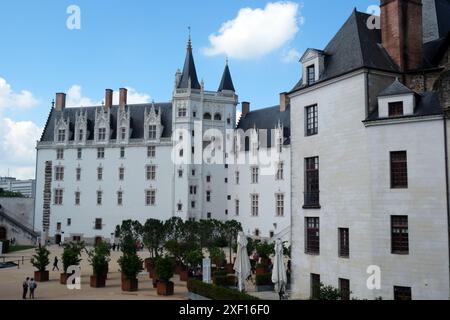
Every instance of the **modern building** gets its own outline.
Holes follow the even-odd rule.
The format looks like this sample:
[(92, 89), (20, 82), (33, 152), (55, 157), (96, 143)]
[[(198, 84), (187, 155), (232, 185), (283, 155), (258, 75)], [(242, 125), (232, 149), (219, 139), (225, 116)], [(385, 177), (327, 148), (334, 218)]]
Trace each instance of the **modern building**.
[(8, 177), (0, 177), (0, 189), (3, 189), (4, 191), (8, 191), (12, 192), (21, 193), (24, 197), (33, 198), (35, 197), (35, 180), (17, 180), (16, 178)]
[[(41, 139), (37, 144), (36, 201), (36, 229), (42, 231), (56, 242), (81, 239), (93, 243), (101, 239), (110, 239), (115, 229), (123, 220), (133, 219), (145, 222), (149, 217), (164, 220), (174, 217), (189, 219), (233, 219), (242, 222), (244, 230), (255, 237), (268, 238), (275, 236), (290, 240), (290, 140), (289, 106), (285, 95), (281, 96), (281, 106), (250, 112), (250, 103), (243, 103), (244, 112), (237, 126), (236, 111), (238, 99), (227, 62), (218, 91), (206, 91), (204, 84), (198, 81), (191, 42), (189, 38), (184, 68), (176, 73), (172, 102), (135, 105), (127, 104), (127, 89), (120, 89), (119, 105), (112, 105), (113, 90), (107, 89), (103, 106), (65, 108), (66, 94), (56, 94), (56, 103), (51, 110)], [(260, 167), (259, 154), (265, 160)], [(274, 154), (267, 160), (270, 150)]]
[(324, 49), (307, 49), (301, 60), (303, 73), (299, 82), (289, 94), (291, 106), (292, 130), (291, 137), (292, 207), (293, 297), (302, 299), (317, 298), (321, 283), (339, 288), (343, 299), (353, 298), (368, 299), (450, 299), (449, 226), (448, 134), (450, 127), (447, 119), (450, 106), (450, 0), (381, 0), (381, 29), (372, 28), (373, 17), (355, 10), (334, 37)]

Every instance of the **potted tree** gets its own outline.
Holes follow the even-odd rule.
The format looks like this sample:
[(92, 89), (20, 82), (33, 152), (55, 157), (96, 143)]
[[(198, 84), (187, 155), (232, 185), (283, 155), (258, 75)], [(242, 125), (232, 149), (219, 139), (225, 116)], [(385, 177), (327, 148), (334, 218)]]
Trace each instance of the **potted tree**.
[(87, 249), (86, 251), (88, 255), (88, 260), (93, 269), (93, 274), (90, 278), (90, 286), (94, 288), (100, 288), (105, 287), (106, 283), (106, 279), (108, 271), (108, 266), (110, 259), (110, 249), (106, 242), (101, 242), (93, 249), (89, 251)]
[(180, 281), (188, 281), (189, 277), (190, 272), (191, 273), (193, 274), (198, 267), (202, 262), (203, 258), (203, 254), (201, 249), (191, 249), (185, 256), (185, 261), (187, 266), (186, 270), (181, 272), (180, 275)]
[(50, 262), (49, 258), (50, 252), (46, 247), (39, 245), (39, 247), (35, 249), (36, 253), (35, 254), (31, 260), (31, 264), (38, 270), (34, 272), (34, 277), (35, 281), (40, 282), (45, 282), (49, 281), (49, 273), (46, 269)]
[(242, 227), (241, 223), (236, 221), (237, 220), (229, 220), (231, 221), (226, 221), (224, 224), (224, 228), (228, 244), (229, 252), (229, 260), (225, 267), (228, 273), (233, 273), (233, 268), (234, 266), (232, 256), (233, 258), (233, 250), (237, 251), (237, 237), (239, 232), (242, 231)]
[(64, 285), (68, 284), (67, 283), (67, 279), (70, 275), (68, 273), (68, 268), (71, 266), (78, 266), (81, 261), (81, 253), (85, 246), (83, 242), (71, 242), (65, 245), (64, 244), (64, 249), (62, 257), (63, 267), (63, 272), (60, 276), (60, 283)]
[(171, 257), (161, 257), (157, 259), (155, 267), (156, 274), (158, 278), (157, 289), (157, 294), (163, 296), (168, 296), (173, 295), (174, 291), (174, 282), (170, 281), (174, 274), (174, 263)]
[(145, 267), (151, 278), (154, 273), (154, 263), (156, 258), (160, 256), (162, 251), (165, 238), (165, 225), (162, 221), (155, 219), (148, 219), (144, 225), (142, 229), (142, 234), (143, 242), (146, 247), (150, 253), (150, 257), (144, 260)]
[(269, 269), (269, 264), (271, 263), (270, 259), (270, 255), (274, 253), (274, 245), (267, 242), (261, 242), (256, 244), (256, 249), (257, 253), (261, 260), (259, 261), (261, 262), (256, 265), (256, 274), (258, 275), (262, 275), (268, 273)]

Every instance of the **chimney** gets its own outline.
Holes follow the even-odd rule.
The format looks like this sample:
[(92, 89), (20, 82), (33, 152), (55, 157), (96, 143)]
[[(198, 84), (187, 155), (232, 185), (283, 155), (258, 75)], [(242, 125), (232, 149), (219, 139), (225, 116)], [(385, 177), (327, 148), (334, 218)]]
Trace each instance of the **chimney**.
[(105, 92), (105, 99), (104, 110), (105, 112), (109, 110), (112, 106), (113, 102), (113, 90), (109, 89), (106, 89)]
[(66, 105), (66, 94), (64, 93), (56, 93), (56, 99), (55, 110), (58, 111), (62, 111), (65, 109)]
[(250, 102), (242, 102), (242, 116), (246, 117), (245, 116), (250, 112)]
[(127, 104), (127, 89), (123, 88), (120, 88), (119, 99), (119, 106), (120, 108), (124, 108)]
[(422, 41), (423, 37), (422, 14), (422, 0), (381, 0), (381, 22), (382, 44), (392, 59), (399, 67), (401, 71), (413, 70), (419, 68), (422, 64)]
[(290, 103), (290, 100), (287, 94), (288, 93), (281, 93), (280, 96), (280, 112), (285, 112), (287, 107)]

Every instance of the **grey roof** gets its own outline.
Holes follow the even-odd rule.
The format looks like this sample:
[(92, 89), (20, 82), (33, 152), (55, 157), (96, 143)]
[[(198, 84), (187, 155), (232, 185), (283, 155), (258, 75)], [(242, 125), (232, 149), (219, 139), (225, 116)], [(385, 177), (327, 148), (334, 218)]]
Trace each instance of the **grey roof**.
[[(416, 94), (416, 106), (413, 115), (408, 115), (401, 117), (395, 117), (398, 118), (408, 118), (422, 116), (441, 115), (443, 112), (438, 96), (438, 93), (433, 91), (428, 91), (421, 94)], [(369, 116), (365, 122), (367, 122), (385, 119), (390, 119), (388, 118), (379, 118), (378, 109), (377, 107)]]
[[(267, 129), (267, 148), (272, 146), (271, 130), (276, 128), (280, 122), (284, 128), (284, 144), (289, 146), (290, 142), (290, 127), (291, 129), (290, 120), (290, 105), (287, 105), (286, 110), (283, 112), (280, 111), (280, 106), (275, 106), (267, 108), (256, 110), (249, 113), (245, 116), (242, 116), (238, 124), (237, 129), (241, 129), (245, 131), (255, 128), (260, 129)], [(246, 146), (246, 150), (248, 150), (248, 146)]]
[(450, 0), (435, 0), (436, 10), (437, 20), (438, 24), (439, 36), (441, 38), (446, 36), (450, 31)]
[[(104, 107), (100, 106), (95, 107), (67, 108), (62, 111), (58, 111), (52, 108), (43, 133), (41, 139), (42, 142), (47, 141), (54, 141), (54, 132), (55, 120), (60, 118), (62, 115), (65, 119), (69, 118), (69, 127), (70, 131), (69, 136), (69, 141), (74, 141), (74, 133), (76, 114), (79, 110), (87, 111), (87, 129), (89, 133), (87, 140), (90, 141), (94, 140), (95, 115), (95, 111)], [(151, 107), (151, 104), (137, 104), (135, 105), (127, 105), (130, 111), (130, 119), (131, 139), (140, 139), (144, 138), (144, 129), (145, 109)], [(172, 103), (155, 103), (155, 109), (161, 108), (161, 122), (164, 127), (162, 135), (163, 138), (169, 138), (172, 134)], [(111, 106), (110, 119), (111, 139), (116, 139), (117, 135), (117, 118), (118, 106)]]
[(195, 64), (193, 56), (191, 43), (189, 39), (189, 41), (184, 66), (180, 81), (178, 85), (179, 90), (180, 89), (185, 89), (189, 87), (189, 78), (191, 81), (191, 88), (194, 89), (201, 89), (201, 87), (198, 80)]
[(428, 68), (437, 67), (447, 50), (450, 46), (450, 32), (446, 37), (438, 39), (428, 42), (423, 45), (424, 63), (423, 67)]
[[(324, 50), (325, 54), (325, 66), (323, 72), (320, 76), (319, 81), (324, 81), (363, 67), (393, 72), (398, 72), (398, 68), (381, 45), (381, 31), (377, 29), (370, 30), (367, 26), (367, 22), (370, 15), (354, 10), (352, 14), (337, 33)], [(300, 89), (303, 87), (301, 80), (292, 91)]]
[(396, 80), (381, 92), (378, 96), (378, 97), (387, 96), (397, 95), (408, 94), (414, 94), (414, 91), (413, 91), (400, 82), (397, 77), (397, 79)]
[(218, 90), (220, 92), (225, 90), (229, 90), (235, 92), (235, 90), (232, 79), (228, 64), (228, 62), (225, 67), (221, 82)]

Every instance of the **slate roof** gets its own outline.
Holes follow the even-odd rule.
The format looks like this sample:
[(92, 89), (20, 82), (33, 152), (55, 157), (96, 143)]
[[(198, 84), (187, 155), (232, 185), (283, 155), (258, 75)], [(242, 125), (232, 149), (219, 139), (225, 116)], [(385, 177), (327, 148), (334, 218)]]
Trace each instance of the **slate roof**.
[(194, 89), (201, 89), (201, 87), (198, 80), (196, 69), (194, 59), (192, 51), (191, 41), (189, 40), (184, 66), (180, 81), (178, 85), (179, 90), (180, 89), (187, 89), (189, 86), (189, 78), (191, 81), (191, 88)]
[(228, 64), (228, 62), (225, 67), (224, 71), (218, 91), (220, 92), (225, 90), (229, 90), (235, 92), (235, 90), (232, 79)]
[[(381, 31), (377, 29), (370, 30), (366, 25), (370, 15), (354, 10), (352, 14), (329, 43), (324, 50), (325, 56), (325, 65), (323, 73), (320, 75), (319, 82), (327, 80), (364, 67), (369, 68), (393, 72), (399, 72), (398, 68), (381, 45)], [(291, 91), (295, 91), (303, 87), (301, 80)]]
[(450, 31), (450, 0), (436, 0), (435, 2), (437, 18), (439, 33), (439, 37), (442, 38), (446, 36)]
[[(53, 107), (50, 113), (48, 120), (41, 138), (41, 142), (54, 141), (54, 132), (55, 120), (60, 118), (62, 112), (65, 119), (69, 118), (69, 127), (70, 131), (69, 136), (69, 141), (73, 141), (76, 115), (80, 110), (87, 111), (87, 129), (90, 135), (86, 138), (89, 142), (94, 140), (95, 115), (95, 111), (104, 107), (100, 106), (95, 107), (69, 108), (64, 109), (64, 111), (56, 111)], [(127, 105), (130, 111), (130, 122), (131, 134), (130, 139), (144, 139), (144, 128), (145, 112), (146, 106), (149, 110), (152, 104), (136, 104), (134, 105)], [(172, 103), (155, 103), (155, 109), (161, 108), (161, 120), (163, 127), (164, 125), (162, 136), (164, 138), (170, 138), (172, 133)], [(117, 136), (117, 113), (119, 106), (111, 106), (110, 119), (111, 140), (115, 140)]]
[(412, 94), (415, 92), (414, 91), (410, 89), (403, 84), (397, 79), (395, 81), (386, 88), (380, 93), (379, 92), (378, 97), (387, 96), (397, 95), (408, 94)]
[[(267, 148), (272, 146), (271, 130), (277, 128), (280, 122), (284, 128), (284, 145), (290, 145), (290, 134), (291, 130), (290, 117), (290, 105), (288, 105), (285, 112), (280, 112), (280, 106), (275, 106), (267, 108), (256, 110), (249, 113), (246, 116), (242, 116), (238, 124), (237, 129), (241, 129), (245, 132), (250, 129), (254, 129), (255, 127), (258, 129), (267, 129)], [(246, 150), (248, 150), (248, 146), (246, 146)]]

